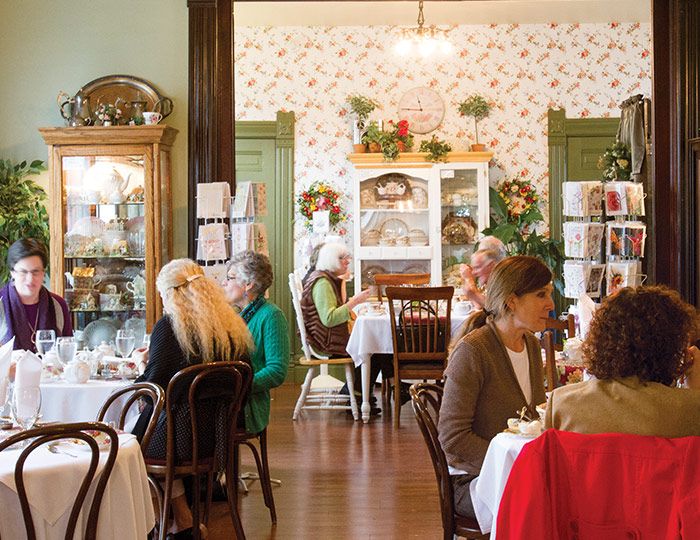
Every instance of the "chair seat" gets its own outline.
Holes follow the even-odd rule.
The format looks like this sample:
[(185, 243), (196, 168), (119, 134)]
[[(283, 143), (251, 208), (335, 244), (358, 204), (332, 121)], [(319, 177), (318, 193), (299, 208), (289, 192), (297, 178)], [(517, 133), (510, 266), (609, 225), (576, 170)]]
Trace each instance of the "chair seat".
[(303, 355), (299, 360), (300, 365), (312, 366), (328, 364), (329, 365), (340, 365), (350, 363), (354, 363), (353, 359), (349, 357), (334, 358), (324, 359), (318, 359), (314, 358), (308, 359)]
[(485, 535), (482, 533), (478, 523), (475, 519), (460, 515), (455, 513), (454, 515), (455, 525), (455, 533), (459, 536), (467, 536), (470, 538), (486, 538), (490, 535)]

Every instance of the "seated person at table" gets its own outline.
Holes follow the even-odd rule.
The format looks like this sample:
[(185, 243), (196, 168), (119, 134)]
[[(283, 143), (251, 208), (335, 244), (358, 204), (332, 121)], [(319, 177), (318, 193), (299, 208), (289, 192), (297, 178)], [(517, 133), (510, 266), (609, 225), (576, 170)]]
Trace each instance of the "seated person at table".
[[(550, 397), (545, 418), (545, 427), (590, 434), (613, 432), (666, 437), (700, 436), (700, 376), (700, 352), (695, 346), (689, 347), (691, 336), (695, 339), (697, 316), (696, 309), (685, 303), (676, 292), (662, 286), (635, 287), (625, 288), (605, 300), (595, 314), (583, 347), (587, 370), (597, 378), (555, 389)], [(689, 388), (678, 388), (675, 383), (685, 374)]]
[[(163, 302), (164, 315), (154, 326), (151, 334), (148, 362), (144, 374), (136, 380), (156, 383), (166, 390), (170, 381), (177, 372), (193, 364), (221, 361), (246, 360), (253, 345), (250, 334), (243, 320), (227, 302), (220, 287), (204, 275), (202, 268), (190, 259), (176, 259), (165, 265), (157, 277), (156, 284)], [(173, 498), (172, 503), (174, 522), (171, 532), (181, 534), (176, 538), (187, 538), (188, 531), (192, 526), (192, 515), (186, 499), (182, 481), (175, 481), (173, 485)], [(167, 445), (166, 413), (164, 409), (159, 419), (145, 454), (146, 458), (165, 460)], [(191, 457), (189, 448), (191, 424), (188, 420), (177, 423), (178, 437), (176, 441), (184, 443), (176, 449), (176, 459), (185, 461)], [(135, 434), (142, 434), (152, 409), (148, 405), (142, 413), (134, 430)], [(178, 402), (183, 402), (177, 418), (188, 414), (187, 393), (179, 397)], [(215, 430), (215, 418), (211, 417), (211, 426), (201, 425), (202, 430)]]
[[(315, 269), (308, 277), (304, 285), (301, 300), (301, 304), (309, 345), (320, 354), (338, 357), (348, 357), (346, 348), (349, 337), (348, 321), (350, 320), (352, 308), (369, 299), (370, 289), (362, 291), (346, 301), (343, 292), (343, 277), (348, 275), (351, 257), (346, 247), (338, 243), (326, 243), (320, 248)], [(383, 355), (381, 360), (372, 359), (371, 365), (370, 384), (374, 383), (382, 367), (386, 370), (391, 360), (391, 355)], [(360, 390), (361, 370), (359, 366), (355, 370), (354, 384), (356, 389)], [(347, 392), (347, 386), (342, 390)]]
[(47, 290), (43, 284), (48, 257), (46, 247), (40, 242), (32, 238), (16, 240), (9, 248), (7, 255), (7, 265), (10, 270), (12, 278), (0, 291), (0, 345), (15, 337), (13, 349), (29, 350), (36, 353), (36, 330), (54, 330), (57, 336), (73, 336), (72, 325), (67, 306), (63, 298)]
[(227, 265), (227, 276), (222, 284), (227, 301), (241, 309), (240, 315), (249, 327), (256, 348), (250, 357), (254, 375), (251, 392), (244, 409), (245, 427), (249, 433), (260, 433), (269, 423), (270, 404), (270, 390), (284, 383), (289, 363), (290, 352), (288, 323), (283, 312), (276, 305), (265, 300), (265, 293), (273, 282), (273, 269), (267, 256), (251, 251), (244, 251), (235, 255)]
[(474, 329), (464, 336), (451, 352), (445, 373), (444, 393), (438, 423), (438, 436), (449, 466), (454, 491), (455, 511), (463, 516), (475, 517), (469, 490), (469, 483), (478, 476), (491, 439), (506, 428), (508, 418), (517, 417), (519, 411), (525, 407), (530, 418), (537, 418), (535, 407), (545, 399), (543, 380), (542, 360), (539, 341), (532, 333), (544, 330), (549, 311), (553, 308), (551, 272), (540, 259), (527, 256), (517, 256), (504, 259), (494, 269), (489, 281), (489, 292), (484, 310), (474, 313), (466, 323)]
[(460, 272), (463, 282), (462, 291), (465, 298), (473, 303), (477, 309), (485, 306), (485, 297), (487, 284), (491, 273), (496, 264), (506, 257), (505, 245), (497, 238), (492, 236), (486, 236), (479, 241), (479, 248), (471, 257), (471, 265), (464, 264), (460, 265)]

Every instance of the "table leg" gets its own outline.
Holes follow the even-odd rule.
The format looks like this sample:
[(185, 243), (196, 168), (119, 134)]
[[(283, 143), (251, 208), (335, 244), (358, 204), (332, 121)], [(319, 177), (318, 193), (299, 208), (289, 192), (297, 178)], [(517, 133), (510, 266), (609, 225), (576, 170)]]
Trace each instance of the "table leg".
[(361, 365), (362, 387), (362, 407), (361, 405), (362, 419), (363, 423), (367, 423), (369, 421), (371, 408), (370, 403), (370, 371), (371, 359), (367, 358)]

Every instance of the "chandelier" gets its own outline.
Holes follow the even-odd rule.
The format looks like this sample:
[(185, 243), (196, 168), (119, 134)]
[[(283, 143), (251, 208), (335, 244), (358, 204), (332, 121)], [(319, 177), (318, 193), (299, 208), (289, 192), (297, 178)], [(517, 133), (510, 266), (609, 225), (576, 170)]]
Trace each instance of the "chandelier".
[(419, 12), (417, 22), (418, 26), (409, 28), (402, 29), (399, 41), (395, 47), (396, 52), (403, 56), (408, 56), (416, 53), (423, 57), (427, 57), (436, 52), (444, 54), (449, 54), (452, 50), (452, 46), (447, 37), (447, 31), (440, 29), (433, 25), (426, 27), (423, 11), (423, 7), (424, 1), (419, 1)]

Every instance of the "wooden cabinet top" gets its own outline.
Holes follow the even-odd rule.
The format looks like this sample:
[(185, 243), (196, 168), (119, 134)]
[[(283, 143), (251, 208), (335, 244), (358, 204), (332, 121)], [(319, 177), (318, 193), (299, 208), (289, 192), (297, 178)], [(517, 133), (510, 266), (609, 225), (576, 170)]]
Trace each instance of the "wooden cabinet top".
[[(348, 155), (348, 160), (359, 167), (370, 165), (382, 167), (391, 167), (402, 166), (405, 164), (421, 164), (427, 166), (431, 166), (435, 164), (425, 160), (428, 153), (414, 152), (400, 153), (397, 159), (393, 161), (386, 161), (382, 153), (352, 153)], [(493, 152), (449, 152), (446, 158), (447, 163), (456, 162), (488, 162), (493, 156)]]
[(167, 125), (159, 124), (144, 126), (114, 126), (58, 127), (38, 128), (47, 145), (84, 145), (107, 144), (151, 144), (172, 145), (179, 130)]

